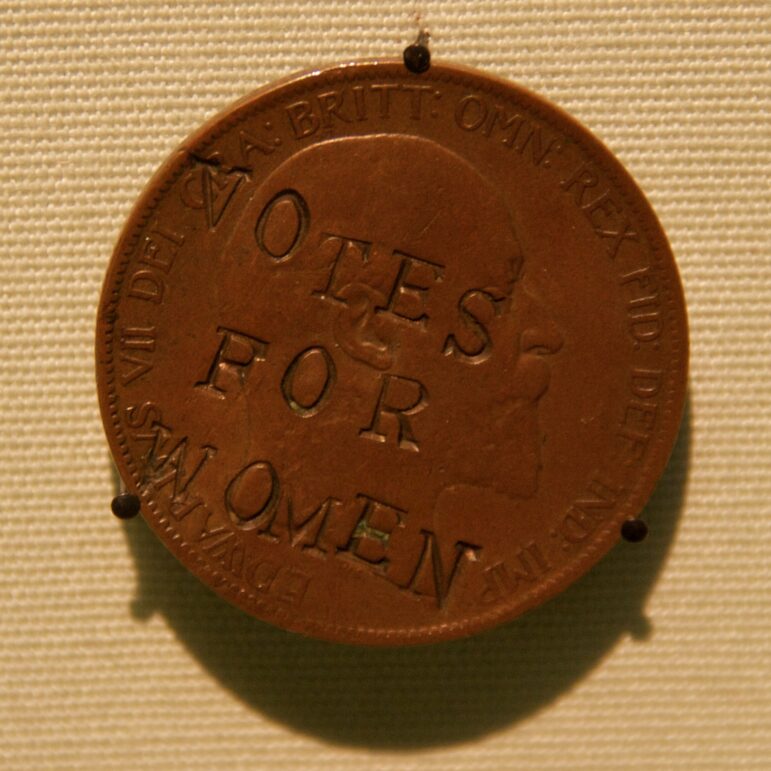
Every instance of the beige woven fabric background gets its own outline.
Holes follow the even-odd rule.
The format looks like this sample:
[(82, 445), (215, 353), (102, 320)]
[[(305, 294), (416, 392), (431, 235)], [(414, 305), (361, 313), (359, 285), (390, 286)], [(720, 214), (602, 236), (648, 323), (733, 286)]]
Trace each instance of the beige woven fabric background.
[[(574, 2), (335, 0), (228, 2), (0, 1), (0, 195), (2, 440), (0, 444), (0, 766), (4, 769), (520, 769), (726, 769), (771, 767), (771, 579), (768, 561), (771, 499), (769, 186), (771, 153), (769, 122), (771, 18), (769, 2), (648, 2), (580, 0)], [(653, 533), (643, 546), (620, 545), (593, 573), (557, 600), (513, 624), (469, 641), (420, 650), (371, 651), (303, 641), (253, 621), (214, 597), (183, 571), (137, 520), (124, 526), (108, 514), (113, 482), (96, 404), (92, 355), (95, 306), (112, 245), (136, 196), (155, 167), (200, 122), (252, 88), (297, 69), (354, 57), (398, 54), (415, 33), (417, 9), (433, 35), (433, 53), (518, 80), (562, 105), (595, 131), (625, 162), (651, 199), (674, 245), (689, 304), (693, 344), (689, 416), (672, 462), (647, 513)]]

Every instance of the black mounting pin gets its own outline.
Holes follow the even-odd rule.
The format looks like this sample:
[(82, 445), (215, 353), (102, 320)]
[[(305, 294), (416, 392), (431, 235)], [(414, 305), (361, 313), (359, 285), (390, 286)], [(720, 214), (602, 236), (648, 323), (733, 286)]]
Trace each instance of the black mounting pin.
[(644, 540), (648, 534), (648, 526), (642, 519), (631, 519), (624, 522), (621, 527), (621, 534), (624, 539), (631, 543), (638, 543)]
[(421, 30), (418, 35), (416, 42), (404, 49), (403, 55), (405, 67), (411, 72), (418, 74), (426, 72), (430, 68), (431, 55), (428, 47), (428, 43), (430, 36), (427, 31)]
[(131, 519), (135, 517), (140, 513), (141, 503), (139, 498), (135, 495), (128, 492), (123, 481), (120, 477), (115, 466), (113, 466), (114, 473), (119, 492), (112, 500), (111, 505), (111, 509), (113, 514), (120, 519), (125, 520)]
[(113, 462), (112, 467), (114, 485), (118, 493), (112, 500), (111, 505), (111, 511), (118, 519), (127, 520), (135, 517), (140, 513), (141, 505), (140, 499), (135, 495), (128, 492), (126, 486), (117, 469)]
[(135, 517), (140, 513), (140, 500), (137, 496), (127, 492), (123, 492), (113, 498), (111, 505), (111, 509), (114, 515), (120, 519), (125, 520)]

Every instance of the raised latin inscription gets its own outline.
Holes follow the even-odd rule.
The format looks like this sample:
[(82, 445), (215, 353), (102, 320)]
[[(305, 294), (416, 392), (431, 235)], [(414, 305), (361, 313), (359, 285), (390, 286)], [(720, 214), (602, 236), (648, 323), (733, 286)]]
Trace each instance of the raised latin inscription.
[[(242, 160), (246, 172), (253, 159), (255, 152), (259, 155), (265, 156), (273, 154), (278, 146), (282, 143), (279, 137), (272, 137), (257, 136), (255, 132), (242, 130), (239, 133), (239, 146)], [(270, 131), (273, 127), (272, 122), (268, 121), (263, 125), (266, 132)]]
[(657, 424), (659, 411), (658, 400), (663, 384), (663, 374), (661, 370), (637, 367), (632, 369), (628, 383), (628, 389), (621, 422), (616, 434), (618, 442), (618, 453), (625, 466), (639, 465), (643, 460), (647, 452)]
[(121, 364), (121, 381), (124, 386), (128, 385), (141, 378), (152, 370), (153, 362), (152, 356), (155, 350), (156, 338), (156, 330), (154, 326), (127, 326), (121, 328), (119, 338), (120, 355), (119, 360)]
[(560, 182), (561, 188), (572, 196), (574, 203), (583, 213), (598, 236), (608, 241), (607, 256), (614, 261), (625, 243), (639, 243), (639, 235), (633, 227), (630, 220), (608, 186), (601, 184), (599, 176), (594, 169), (587, 164), (581, 163)]
[(624, 274), (618, 279), (626, 299), (627, 311), (627, 327), (636, 347), (649, 342), (655, 346), (663, 331), (661, 301), (657, 282), (650, 267), (645, 266)]
[(442, 97), (441, 91), (430, 85), (389, 82), (377, 83), (363, 85), (345, 86), (335, 89), (329, 89), (315, 95), (294, 102), (285, 108), (285, 115), (293, 137), (299, 141), (313, 136), (319, 132), (330, 132), (339, 127), (349, 126), (354, 123), (371, 119), (387, 121), (396, 116), (406, 116), (415, 121), (420, 121), (425, 117), (438, 118), (437, 105)]
[(505, 562), (500, 561), (493, 564), (483, 570), (484, 582), (484, 588), (479, 598), (481, 605), (494, 605), (517, 592), (531, 588), (540, 580), (551, 571), (551, 565), (542, 548), (535, 542), (531, 542), (519, 548), (513, 558)]
[[(197, 545), (210, 561), (226, 571), (229, 575), (243, 580), (249, 588), (267, 599), (290, 606), (300, 606), (311, 583), (311, 576), (277, 559), (265, 558), (256, 558), (248, 554), (236, 532), (211, 511), (202, 507), (198, 511), (198, 529), (193, 531), (191, 541)], [(218, 582), (224, 582), (224, 576)]]
[(140, 243), (138, 263), (139, 267), (130, 274), (127, 283), (127, 296), (132, 299), (155, 305), (162, 303), (166, 289), (167, 277), (174, 265), (180, 249), (185, 243), (184, 235), (156, 222), (151, 227)]
[(572, 502), (561, 518), (557, 528), (552, 532), (552, 536), (560, 541), (563, 549), (568, 550), (571, 546), (582, 543), (611, 518), (619, 503), (623, 500), (624, 491), (608, 480), (595, 478), (588, 483), (585, 493), (579, 498)]
[(562, 152), (563, 144), (557, 136), (552, 135), (542, 126), (536, 123), (530, 118), (489, 101), (478, 94), (468, 94), (458, 101), (454, 114), (456, 125), (463, 130), (470, 133), (477, 133), (486, 138), (498, 141), (505, 147), (530, 158), (534, 166), (543, 166), (547, 168), (552, 165), (554, 156)]

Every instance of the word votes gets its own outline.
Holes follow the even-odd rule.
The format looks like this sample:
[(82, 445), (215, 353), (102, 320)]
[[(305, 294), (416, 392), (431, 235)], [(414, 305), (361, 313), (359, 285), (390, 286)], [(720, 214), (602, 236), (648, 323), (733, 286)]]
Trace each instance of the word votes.
[[(387, 294), (357, 279), (357, 271), (370, 263), (374, 242), (324, 232), (321, 244), (332, 256), (324, 284), (311, 290), (308, 295), (341, 311), (333, 327), (336, 341), (344, 353), (381, 371), (372, 396), (372, 418), (358, 433), (364, 439), (384, 443), (392, 440), (399, 449), (420, 452), (420, 445), (409, 419), (429, 406), (428, 388), (416, 377), (384, 372), (394, 364), (393, 344), (380, 338), (372, 319), (385, 318), (422, 332), (430, 322), (427, 297), (434, 285), (442, 282), (447, 268), (440, 264), (395, 249), (391, 252), (393, 271)], [(300, 348), (283, 373), (279, 387), (287, 407), (300, 418), (311, 418), (324, 409), (337, 383), (337, 368), (332, 353), (321, 344)], [(218, 327), (219, 343), (204, 379), (195, 383), (196, 388), (224, 400), (245, 383), (253, 364), (268, 359), (271, 341), (228, 327)], [(309, 214), (304, 199), (296, 190), (284, 190), (265, 205), (254, 227), (255, 238), (260, 251), (275, 264), (289, 263), (307, 235)], [(444, 338), (440, 354), (475, 365), (491, 356), (492, 342), (484, 318), (499, 314), (503, 299), (479, 288), (464, 292), (457, 303), (457, 319), (464, 331), (461, 342), (452, 330)], [(273, 221), (290, 222), (289, 232)]]
[[(385, 316), (412, 329), (425, 330), (430, 322), (427, 303), (430, 290), (444, 280), (447, 268), (441, 264), (395, 249), (391, 252), (393, 271), (389, 289), (384, 297), (374, 286), (366, 297), (372, 302), (371, 312), (377, 316)], [(298, 191), (290, 189), (280, 192), (269, 201), (257, 218), (254, 233), (258, 248), (273, 264), (282, 265), (290, 262), (308, 237), (310, 218), (309, 206)], [(311, 291), (309, 295), (336, 306), (354, 304), (349, 295), (352, 285), (361, 286), (362, 279), (356, 272), (372, 264), (375, 243), (363, 239), (325, 231), (317, 248), (331, 251), (332, 256), (325, 284)], [(452, 332), (446, 336), (441, 353), (453, 356), (467, 363), (477, 363), (490, 355), (492, 343), (482, 318), (485, 310), (500, 314), (502, 297), (496, 297), (484, 289), (472, 288), (465, 292), (457, 302), (459, 320), (475, 339), (473, 344), (461, 345)], [(381, 369), (387, 369), (388, 365), (369, 362)], [(479, 299), (489, 306), (482, 309)]]

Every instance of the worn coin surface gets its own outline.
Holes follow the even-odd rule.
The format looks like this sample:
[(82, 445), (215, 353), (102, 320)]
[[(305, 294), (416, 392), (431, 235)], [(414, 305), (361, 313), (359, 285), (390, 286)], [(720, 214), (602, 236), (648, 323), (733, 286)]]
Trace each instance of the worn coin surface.
[(612, 154), (580, 124), (545, 100), (513, 84), (468, 69), (438, 64), (418, 76), (396, 61), (353, 63), (290, 78), (247, 97), (197, 131), (156, 173), (123, 230), (106, 277), (97, 326), (97, 376), (103, 418), (114, 458), (129, 490), (141, 498), (143, 515), (162, 541), (189, 569), (225, 598), (259, 618), (298, 632), (334, 640), (378, 644), (419, 643), (467, 635), (513, 618), (557, 593), (589, 569), (619, 538), (621, 524), (641, 511), (665, 465), (678, 432), (686, 391), (687, 327), (681, 283), (666, 239), (645, 197)]

